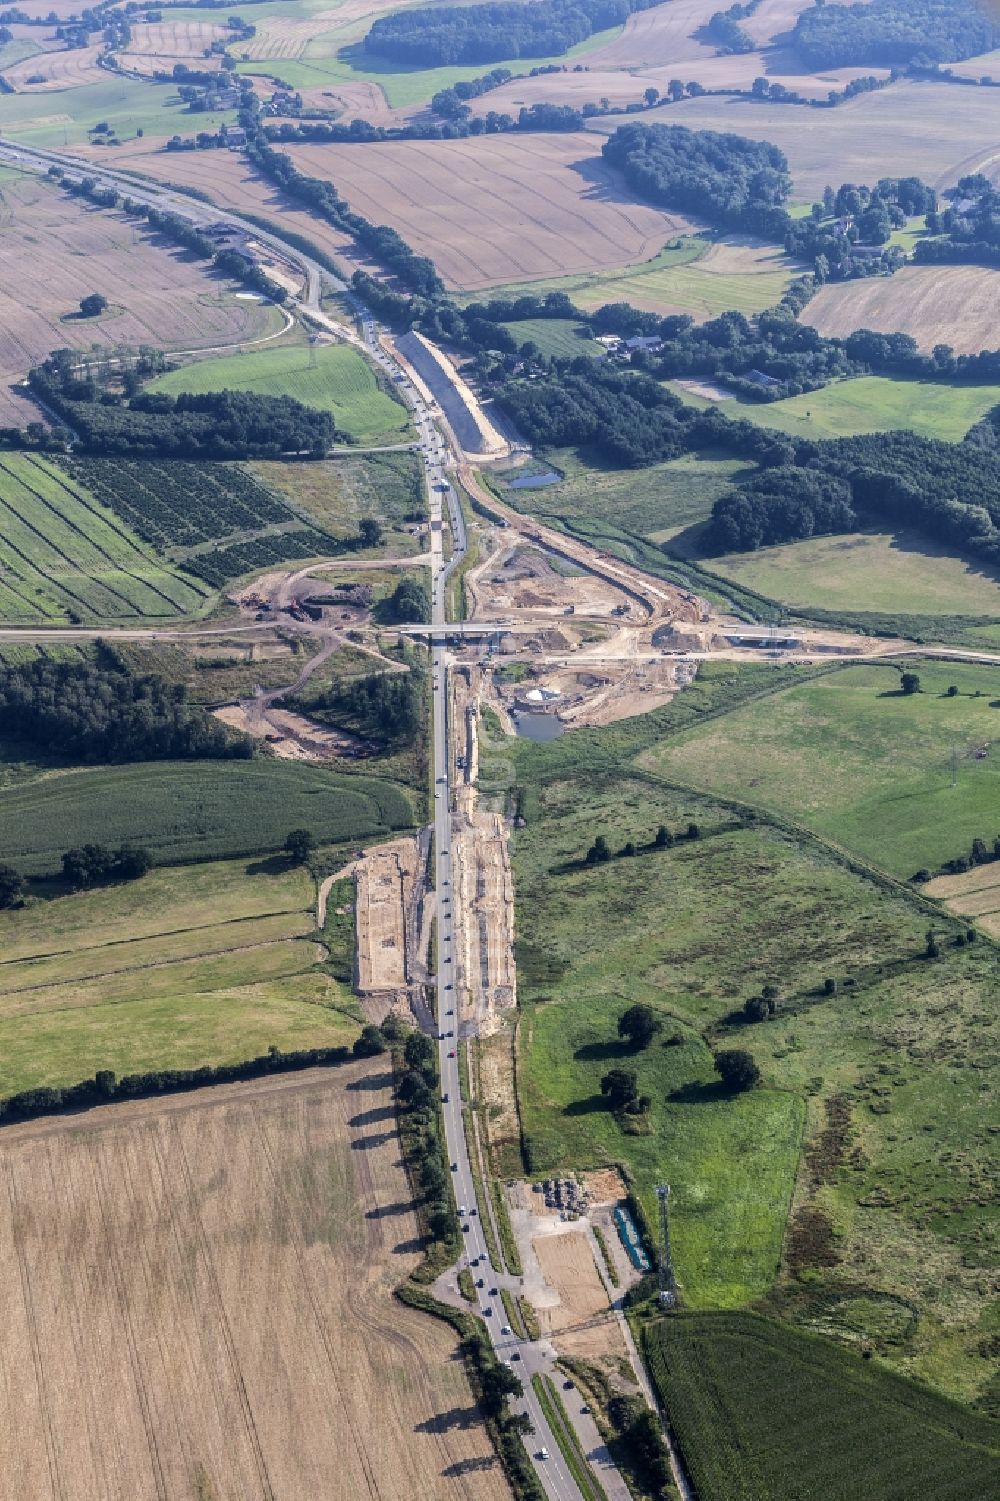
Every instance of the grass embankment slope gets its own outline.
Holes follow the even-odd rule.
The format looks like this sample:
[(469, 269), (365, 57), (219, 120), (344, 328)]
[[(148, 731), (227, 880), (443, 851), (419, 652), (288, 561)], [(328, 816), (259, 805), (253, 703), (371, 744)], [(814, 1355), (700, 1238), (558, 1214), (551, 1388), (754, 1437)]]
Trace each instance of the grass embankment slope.
[(325, 345), (314, 349), (315, 365), (311, 365), (309, 350), (300, 346), (278, 347), (199, 361), (173, 370), (155, 380), (149, 389), (175, 394), (183, 392), (203, 393), (230, 389), (254, 392), (259, 395), (288, 396), (332, 414), (339, 428), (360, 444), (403, 443), (414, 437), (405, 408), (380, 388), (372, 369), (358, 351), (342, 345)]
[(288, 869), (281, 860), (257, 867), (238, 861), (156, 869), (136, 883), (36, 900), (30, 907), (0, 914), (0, 1094), (77, 1081), (104, 1067), (123, 1073), (235, 1061), (264, 1052), (272, 1044), (288, 1049), (349, 1043), (361, 1028), (353, 997), (318, 965), (324, 951), (307, 936), (316, 928), (314, 879), (303, 869)]
[(247, 761), (154, 762), (119, 766), (48, 770), (20, 768), (17, 784), (0, 796), (0, 843), (6, 860), (28, 875), (47, 875), (59, 869), (62, 850), (88, 843), (142, 843), (158, 862), (184, 862), (269, 853), (279, 849), (290, 828), (309, 827), (320, 843), (374, 839), (413, 824), (415, 813), (409, 798), (397, 784), (378, 777), (336, 772), (311, 764), (264, 759)]
[(995, 1492), (1000, 1458), (1000, 1424), (969, 1412), (830, 1344), (744, 1313), (663, 1319), (646, 1330), (643, 1348), (699, 1494), (715, 1501), (805, 1497), (844, 1501), (864, 1495), (889, 1501), (961, 1501)]
[[(577, 731), (546, 747), (485, 740), (481, 764), (487, 787), (513, 790), (526, 821), (513, 844), (521, 1017), (516, 1081), (531, 1175), (625, 1160), (650, 1213), (657, 1181), (670, 1182), (674, 1262), (687, 1309), (734, 1308), (762, 1300), (791, 1320), (870, 1347), (902, 1369), (965, 1399), (981, 1396), (991, 1379), (991, 1311), (983, 1296), (994, 1151), (988, 1125), (993, 1082), (983, 1065), (998, 973), (992, 944), (955, 945), (965, 928), (906, 888), (865, 873), (804, 832), (672, 784), (671, 749), (713, 736), (744, 801), (758, 762), (749, 739), (725, 729), (750, 715), (781, 718), (783, 696), (825, 688), (832, 678), (801, 680), (792, 669), (718, 665), (664, 709), (605, 730)], [(632, 1135), (604, 1108), (599, 1079), (611, 1066), (633, 1067), (652, 1102), (644, 1135)], [(762, 1070), (761, 1088), (729, 1098), (714, 1079), (711, 1049), (747, 1047)], [(648, 1002), (661, 1016), (664, 1031), (644, 1053), (625, 1053), (617, 1040), (617, 1017), (635, 1001)], [(759, 1025), (742, 1020), (741, 1004), (767, 984), (778, 987), (778, 1014)], [(864, 816), (869, 829), (895, 814), (892, 777), (874, 784)], [(641, 852), (594, 867), (581, 863), (598, 832), (618, 852), (631, 838)], [(659, 850), (646, 847), (660, 823), (681, 834), (693, 820), (701, 835)], [(875, 765), (878, 742), (862, 715), (852, 734), (872, 739), (863, 759)], [(687, 780), (712, 785), (700, 753), (693, 753)], [(927, 928), (937, 931), (940, 957), (925, 958)], [(782, 758), (769, 748), (765, 760), (779, 783)], [(817, 774), (817, 788), (836, 780), (830, 770)]]
[[(974, 836), (991, 838), (1000, 823), (1000, 764), (992, 747), (1000, 732), (1000, 667), (921, 659), (906, 665), (919, 676), (921, 692), (903, 696), (897, 670), (888, 665), (850, 665), (806, 681), (646, 751), (642, 763), (670, 778), (728, 795), (785, 815), (904, 879), (923, 867), (933, 868), (967, 851)], [(954, 752), (957, 785), (951, 785)]]

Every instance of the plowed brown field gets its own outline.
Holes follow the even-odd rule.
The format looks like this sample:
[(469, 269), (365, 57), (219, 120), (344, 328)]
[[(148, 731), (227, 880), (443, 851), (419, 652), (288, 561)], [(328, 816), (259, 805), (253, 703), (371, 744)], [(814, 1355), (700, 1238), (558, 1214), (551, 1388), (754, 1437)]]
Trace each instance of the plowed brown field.
[[(202, 264), (134, 226), (120, 215), (92, 208), (44, 181), (25, 177), (0, 188), (0, 424), (21, 424), (37, 415), (29, 404), (10, 394), (11, 382), (22, 379), (30, 368), (55, 348), (152, 342), (170, 348), (199, 348), (230, 344), (266, 333), (277, 315), (257, 302), (237, 299), (228, 280), (207, 273)], [(66, 317), (77, 311), (81, 296), (101, 290), (112, 304), (107, 314), (93, 319)]]
[(812, 324), (822, 335), (842, 337), (859, 328), (910, 334), (928, 353), (938, 343), (948, 344), (960, 354), (1000, 347), (1000, 270), (976, 266), (924, 266), (905, 268), (890, 278), (874, 278), (825, 286), (801, 313), (802, 321)]
[(106, 1109), (77, 1124), (47, 1122), (6, 1130), (0, 1138), (0, 1284), (4, 1293), (4, 1337), (0, 1350), (0, 1457), (5, 1501), (395, 1501), (405, 1498), (499, 1501), (509, 1494), (491, 1452), (447, 1327), (394, 1302), (391, 1289), (416, 1265), (416, 1225), (399, 1156), (388, 1077), (380, 1059), (343, 1068)]
[(492, 136), (452, 141), (418, 141), (329, 146), (289, 146), (287, 150), (301, 171), (333, 181), (352, 208), (374, 221), (393, 225), (416, 250), (433, 258), (444, 280), (455, 289), (473, 290), (507, 282), (619, 266), (653, 256), (670, 238), (690, 227), (688, 221), (639, 202), (603, 164), (593, 138), (584, 133)]

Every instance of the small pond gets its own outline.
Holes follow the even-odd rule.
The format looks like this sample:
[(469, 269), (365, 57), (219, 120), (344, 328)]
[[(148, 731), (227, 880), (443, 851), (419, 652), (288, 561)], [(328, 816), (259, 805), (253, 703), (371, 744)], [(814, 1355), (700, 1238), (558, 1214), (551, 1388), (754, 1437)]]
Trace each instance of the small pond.
[(564, 730), (564, 725), (555, 714), (526, 711), (516, 711), (513, 715), (517, 735), (538, 742), (550, 741), (560, 737)]

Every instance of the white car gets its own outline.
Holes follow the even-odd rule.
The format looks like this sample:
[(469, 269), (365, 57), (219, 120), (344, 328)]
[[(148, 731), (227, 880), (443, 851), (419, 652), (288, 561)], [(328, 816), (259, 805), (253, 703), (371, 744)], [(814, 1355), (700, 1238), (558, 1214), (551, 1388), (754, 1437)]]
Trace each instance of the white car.
[(538, 1451), (538, 1460), (548, 1460), (549, 1456), (549, 1451), (544, 1447)]

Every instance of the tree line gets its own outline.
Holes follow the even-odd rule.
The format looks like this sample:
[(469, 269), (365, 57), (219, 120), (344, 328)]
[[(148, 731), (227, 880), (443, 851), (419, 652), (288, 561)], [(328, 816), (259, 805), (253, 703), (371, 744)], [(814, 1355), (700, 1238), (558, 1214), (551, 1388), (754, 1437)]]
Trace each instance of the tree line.
[(40, 658), (28, 663), (0, 667), (0, 714), (7, 734), (79, 763), (114, 763), (169, 759), (247, 759), (258, 753), (254, 740), (225, 726), (199, 706), (188, 703), (184, 684), (169, 684), (156, 675), (138, 675), (117, 664), (114, 653), (105, 650), (102, 662), (55, 662)]
[(100, 1070), (91, 1078), (63, 1087), (40, 1086), (0, 1099), (0, 1123), (23, 1121), (63, 1111), (87, 1109), (117, 1101), (137, 1099), (251, 1079), (281, 1072), (296, 1071), (312, 1067), (337, 1066), (351, 1061), (357, 1054), (345, 1046), (284, 1052), (274, 1045), (264, 1054), (233, 1064), (205, 1065), (188, 1069), (160, 1069), (119, 1077), (110, 1069)]
[(1000, 45), (1000, 28), (974, 0), (907, 0), (904, 6), (897, 0), (871, 0), (857, 5), (818, 4), (801, 12), (792, 32), (792, 45), (814, 69), (866, 64), (886, 66), (913, 63), (925, 64), (958, 61), (984, 53)]
[(394, 12), (375, 21), (362, 41), (365, 52), (411, 66), (416, 63), (429, 67), (479, 63), (511, 58), (561, 55), (596, 32), (621, 24), (633, 13), (651, 8), (664, 0), (531, 0), (531, 4), (510, 0), (489, 0), (478, 5), (443, 8), (421, 7)]
[(29, 387), (77, 436), (80, 451), (140, 457), (233, 459), (276, 458), (289, 454), (321, 459), (335, 441), (342, 439), (330, 414), (286, 396), (277, 397), (229, 390), (171, 395), (157, 391), (131, 395), (100, 382), (80, 351), (59, 349), (28, 374)]

